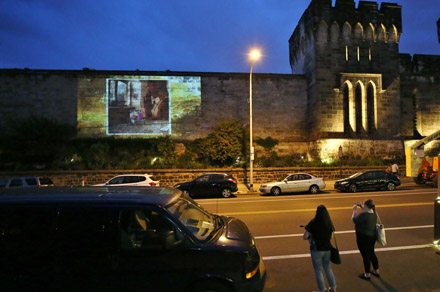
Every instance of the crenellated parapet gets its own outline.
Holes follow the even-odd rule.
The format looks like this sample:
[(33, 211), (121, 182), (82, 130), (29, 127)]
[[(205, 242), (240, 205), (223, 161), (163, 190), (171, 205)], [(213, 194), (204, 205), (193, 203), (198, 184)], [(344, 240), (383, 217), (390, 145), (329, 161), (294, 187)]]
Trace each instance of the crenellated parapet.
[(289, 41), (290, 51), (290, 57), (292, 69), (301, 55), (310, 50), (311, 45), (315, 44), (325, 46), (330, 44), (348, 46), (354, 45), (359, 46), (368, 46), (381, 45), (385, 44), (398, 46), (402, 31), (401, 10), (401, 6), (394, 3), (381, 3), (380, 8), (377, 2), (364, 1), (360, 1), (356, 8), (354, 0), (337, 0), (333, 7), (331, 0), (313, 0), (301, 18)]
[(407, 54), (399, 54), (400, 64), (400, 74), (410, 74), (421, 75), (434, 76), (432, 75), (440, 76), (440, 55), (425, 55), (417, 54), (413, 55)]

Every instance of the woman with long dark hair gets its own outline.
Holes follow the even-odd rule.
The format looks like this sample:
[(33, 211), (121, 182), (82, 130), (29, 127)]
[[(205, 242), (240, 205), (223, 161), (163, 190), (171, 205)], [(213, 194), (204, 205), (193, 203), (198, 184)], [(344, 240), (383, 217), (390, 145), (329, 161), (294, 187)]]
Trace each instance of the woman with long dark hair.
[[(372, 274), (377, 277), (379, 277), (379, 264), (374, 249), (376, 238), (376, 226), (378, 218), (375, 210), (375, 206), (372, 200), (366, 200), (363, 204), (360, 202), (356, 203), (353, 207), (352, 221), (355, 223), (356, 239), (358, 247), (363, 259), (364, 269), (364, 273), (360, 274), (359, 277), (365, 280), (370, 280)], [(363, 211), (358, 214), (357, 209), (359, 206)], [(370, 270), (372, 263), (373, 271)]]
[(331, 244), (330, 242), (334, 228), (327, 209), (324, 205), (317, 206), (315, 217), (305, 227), (306, 231), (304, 233), (303, 237), (305, 240), (309, 240), (310, 244), (311, 257), (319, 292), (326, 291), (326, 288), (323, 274), (323, 270), (325, 272), (329, 286), (329, 292), (336, 292), (336, 281), (330, 264), (331, 248)]

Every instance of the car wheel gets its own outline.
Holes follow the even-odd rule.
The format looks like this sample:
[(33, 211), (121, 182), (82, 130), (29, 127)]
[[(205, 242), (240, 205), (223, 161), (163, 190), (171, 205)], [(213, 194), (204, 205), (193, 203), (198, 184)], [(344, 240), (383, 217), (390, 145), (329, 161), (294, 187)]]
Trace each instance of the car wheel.
[(215, 281), (213, 280), (211, 281), (203, 281), (196, 284), (191, 290), (191, 291), (198, 292), (230, 292), (232, 291), (229, 286), (219, 281)]
[(231, 189), (227, 188), (223, 188), (221, 192), (222, 197), (227, 198), (229, 198), (230, 197), (232, 193), (231, 194)]
[(279, 187), (273, 187), (271, 190), (271, 194), (275, 196), (279, 196), (277, 195), (281, 194), (281, 191)]
[(395, 184), (391, 182), (388, 182), (386, 186), (387, 190), (391, 191), (395, 190)]
[(357, 192), (358, 188), (356, 184), (353, 184), (349, 186), (349, 190), (354, 193)]
[(317, 194), (319, 191), (319, 187), (317, 185), (313, 185), (309, 188), (309, 192), (312, 194)]

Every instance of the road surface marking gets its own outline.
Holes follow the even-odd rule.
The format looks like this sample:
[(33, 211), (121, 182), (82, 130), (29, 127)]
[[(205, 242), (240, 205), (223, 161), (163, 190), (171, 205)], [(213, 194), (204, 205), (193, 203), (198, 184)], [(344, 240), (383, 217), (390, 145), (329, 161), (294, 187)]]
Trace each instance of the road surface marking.
[(295, 195), (294, 194), (295, 198), (280, 196), (282, 197), (256, 197), (253, 199), (248, 198), (208, 199), (197, 199), (196, 201), (201, 205), (231, 204), (252, 203), (282, 202), (283, 201), (298, 201), (306, 199), (309, 200), (335, 199), (358, 198), (361, 196), (369, 197), (383, 197), (404, 196), (408, 196), (416, 194), (437, 194), (437, 190), (425, 190), (417, 191), (411, 190), (413, 191), (399, 191), (399, 193), (385, 193), (375, 194), (378, 192), (359, 193), (348, 195), (339, 195), (335, 196), (330, 194), (308, 195)]
[[(312, 212), (316, 212), (316, 207), (312, 208), (306, 209), (297, 209), (279, 210), (257, 211), (238, 212), (234, 212), (218, 213), (218, 214), (231, 216), (242, 215), (259, 215), (266, 214), (289, 213)], [(434, 206), (434, 202), (420, 202), (418, 203), (413, 203), (391, 204), (384, 204), (378, 205), (379, 209), (385, 208), (398, 207), (421, 206)], [(354, 208), (351, 206), (345, 206), (343, 207), (327, 207), (327, 211), (347, 210), (351, 210)]]
[[(401, 246), (391, 247), (377, 248), (376, 247), (375, 252), (397, 251), (406, 250), (429, 248), (434, 246), (431, 244), (426, 244), (422, 245)], [(295, 254), (291, 255), (269, 256), (264, 256), (262, 257), (264, 261), (275, 260), (289, 259), (300, 258), (305, 258), (310, 257), (310, 253), (306, 253), (308, 254)], [(340, 255), (358, 254), (360, 250), (348, 250), (346, 251), (339, 251)]]
[[(406, 230), (413, 229), (417, 229), (434, 228), (434, 225), (423, 225), (419, 226), (415, 226), (395, 227), (386, 227), (386, 231)], [(299, 233), (301, 234), (291, 234), (277, 235), (259, 236), (255, 236), (254, 238), (259, 240), (264, 239), (285, 238), (292, 237), (302, 237), (304, 233)], [(337, 231), (334, 233), (338, 234), (342, 234), (355, 233), (355, 230), (348, 230), (346, 231)]]

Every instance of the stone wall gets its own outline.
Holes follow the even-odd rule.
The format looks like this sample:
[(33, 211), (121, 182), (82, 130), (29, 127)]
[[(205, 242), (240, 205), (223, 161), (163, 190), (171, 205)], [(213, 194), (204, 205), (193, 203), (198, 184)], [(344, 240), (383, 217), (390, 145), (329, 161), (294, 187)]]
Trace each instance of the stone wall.
[[(249, 74), (242, 73), (172, 72), (168, 71), (154, 72), (130, 71), (99, 71), (91, 70), (73, 71), (51, 70), (14, 70), (2, 69), (0, 73), (0, 128), (6, 130), (9, 122), (35, 115), (42, 115), (52, 120), (78, 126), (80, 137), (101, 137), (106, 135), (106, 79), (121, 75), (125, 78), (137, 78), (141, 76), (195, 76), (201, 78), (201, 116), (180, 121), (173, 129), (172, 138), (184, 140), (190, 140), (203, 137), (210, 133), (219, 122), (236, 119), (242, 122), (245, 127), (249, 127)], [(287, 74), (253, 74), (253, 132), (255, 139), (270, 137), (286, 142), (303, 140), (306, 135), (305, 122), (307, 103), (307, 86), (304, 76)]]
[[(122, 170), (100, 171), (53, 171), (17, 172), (12, 173), (0, 172), (0, 178), (13, 177), (24, 177), (31, 176), (48, 177), (52, 179), (55, 186), (75, 186), (99, 184), (105, 182), (116, 175), (136, 173), (141, 174), (147, 173), (154, 176), (155, 179), (160, 181), (160, 186), (173, 186), (178, 183), (192, 180), (202, 174), (214, 172), (227, 173), (235, 177), (240, 184), (248, 184), (249, 171), (241, 169), (201, 169), (197, 170), (177, 169), (165, 169), (163, 170), (140, 170), (132, 171)], [(371, 170), (384, 170), (386, 166), (366, 167), (348, 167), (344, 166), (343, 168), (333, 167), (301, 167), (279, 168), (255, 168), (253, 174), (255, 184), (265, 183), (278, 180), (285, 177), (290, 173), (305, 172), (325, 179), (332, 180), (351, 175), (357, 172)], [(405, 174), (405, 166), (399, 166), (401, 175)]]
[(77, 117), (77, 76), (73, 72), (65, 71), (59, 71), (55, 75), (53, 71), (37, 70), (0, 70), (0, 129), (3, 131), (8, 128), (8, 124), (35, 115), (42, 116), (60, 123), (64, 123), (76, 125)]
[(409, 136), (416, 132), (423, 136), (427, 136), (435, 132), (440, 129), (440, 56), (420, 55), (411, 56), (408, 54), (400, 54), (401, 87), (402, 135)]

